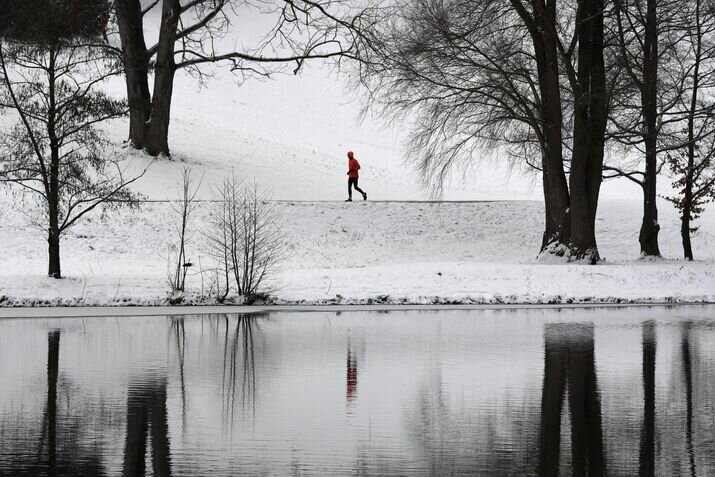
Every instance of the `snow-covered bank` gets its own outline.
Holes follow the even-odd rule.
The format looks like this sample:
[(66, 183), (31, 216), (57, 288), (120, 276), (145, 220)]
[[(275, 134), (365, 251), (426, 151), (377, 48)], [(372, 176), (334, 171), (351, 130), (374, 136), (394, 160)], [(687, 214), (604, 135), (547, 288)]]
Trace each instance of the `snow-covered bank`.
[[(328, 304), (411, 303), (606, 303), (715, 302), (715, 214), (708, 209), (693, 240), (697, 261), (690, 263), (673, 259), (646, 261), (637, 259), (640, 204), (636, 201), (603, 201), (598, 222), (598, 239), (605, 262), (597, 266), (574, 264), (544, 264), (535, 262), (542, 225), (542, 204), (530, 201), (441, 203), (401, 202), (278, 202), (283, 228), (289, 239), (289, 256), (272, 282), (274, 303)], [(42, 276), (46, 266), (46, 242), (39, 231), (28, 226), (26, 217), (16, 210), (4, 207), (0, 213), (0, 241), (11, 255), (0, 271), (0, 303), (5, 306), (40, 305), (158, 305), (166, 303), (168, 242), (173, 240), (173, 217), (168, 203), (147, 203), (137, 212), (124, 212), (102, 218), (93, 216), (70, 231), (63, 241), (63, 268), (68, 278), (58, 281)], [(664, 202), (661, 208), (661, 249), (666, 257), (677, 257), (681, 254), (676, 212)], [(213, 303), (208, 297), (209, 273), (195, 273), (188, 278), (188, 303)], [(189, 259), (205, 270), (211, 266), (200, 247), (203, 218), (200, 210), (196, 216), (196, 229), (189, 245)]]

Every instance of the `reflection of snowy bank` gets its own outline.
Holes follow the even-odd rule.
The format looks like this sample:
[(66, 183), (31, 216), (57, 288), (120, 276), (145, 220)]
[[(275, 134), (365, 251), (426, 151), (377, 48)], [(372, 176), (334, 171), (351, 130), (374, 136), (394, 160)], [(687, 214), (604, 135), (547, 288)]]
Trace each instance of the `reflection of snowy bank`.
[[(283, 228), (289, 239), (289, 257), (275, 279), (273, 294), (277, 303), (522, 303), (715, 301), (715, 213), (709, 210), (703, 215), (702, 226), (694, 239), (697, 262), (689, 263), (678, 260), (641, 261), (637, 259), (640, 204), (636, 201), (605, 202), (600, 210), (598, 240), (605, 263), (595, 267), (577, 264), (544, 264), (536, 260), (542, 225), (542, 205), (537, 202), (447, 203), (372, 202), (348, 204), (329, 202), (279, 202)], [(58, 282), (44, 277), (46, 246), (41, 234), (27, 226), (24, 215), (5, 208), (0, 225), (0, 241), (12, 255), (0, 271), (0, 303), (7, 305), (42, 304), (88, 305), (159, 304), (166, 303), (167, 242), (172, 239), (172, 217), (167, 203), (150, 203), (136, 213), (124, 212), (106, 219), (93, 218), (71, 230), (64, 242), (64, 267), (69, 278)], [(661, 249), (668, 258), (681, 256), (676, 214), (669, 205), (661, 204)], [(203, 217), (199, 210), (193, 240), (189, 241), (188, 258), (199, 268), (209, 269), (208, 259), (198, 247)], [(198, 303), (209, 290), (209, 273), (196, 273), (187, 279), (190, 303)]]

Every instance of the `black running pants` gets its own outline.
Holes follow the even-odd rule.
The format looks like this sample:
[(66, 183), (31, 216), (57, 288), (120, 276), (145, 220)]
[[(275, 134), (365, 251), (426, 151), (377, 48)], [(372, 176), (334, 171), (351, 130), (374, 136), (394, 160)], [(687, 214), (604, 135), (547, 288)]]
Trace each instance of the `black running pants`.
[(349, 198), (352, 198), (352, 188), (354, 187), (355, 190), (364, 195), (364, 192), (358, 186), (358, 178), (349, 178), (348, 183), (348, 192)]

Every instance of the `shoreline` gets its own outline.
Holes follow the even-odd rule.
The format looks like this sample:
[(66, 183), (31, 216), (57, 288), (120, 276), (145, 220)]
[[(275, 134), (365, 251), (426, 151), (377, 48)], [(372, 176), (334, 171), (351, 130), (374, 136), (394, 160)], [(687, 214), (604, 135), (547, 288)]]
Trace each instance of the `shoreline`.
[(313, 304), (297, 305), (233, 305), (121, 306), (31, 307), (0, 307), (0, 319), (55, 318), (75, 318), (79, 317), (96, 318), (131, 316), (165, 316), (229, 314), (294, 313), (376, 312), (405, 311), (475, 311), (553, 309), (603, 309), (623, 308), (706, 307), (715, 305), (715, 302), (659, 302), (595, 303), (547, 304), (471, 304), (423, 305), (412, 304), (398, 305), (393, 304), (353, 305), (317, 305)]

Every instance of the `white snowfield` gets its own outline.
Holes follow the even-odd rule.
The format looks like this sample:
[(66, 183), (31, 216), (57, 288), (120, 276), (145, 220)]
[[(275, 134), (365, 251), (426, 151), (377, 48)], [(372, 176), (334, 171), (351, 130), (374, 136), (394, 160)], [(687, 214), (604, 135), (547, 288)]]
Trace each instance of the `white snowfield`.
[[(152, 159), (120, 147), (127, 134), (127, 122), (119, 119), (106, 127), (117, 149), (107, 153), (122, 155), (129, 170), (150, 169), (134, 187), (151, 201), (136, 211), (90, 215), (69, 231), (62, 240), (62, 281), (45, 277), (47, 245), (43, 232), (28, 221), (26, 205), (12, 199), (11, 190), (0, 189), (0, 243), (5, 254), (0, 270), (0, 304), (7, 306), (38, 305), (165, 305), (168, 297), (167, 262), (169, 243), (175, 240), (173, 212), (166, 200), (177, 198), (178, 181), (184, 166), (192, 167), (196, 180), (203, 175), (200, 199), (210, 199), (212, 186), (231, 173), (271, 189), (281, 214), (282, 228), (289, 240), (288, 256), (270, 283), (275, 304), (466, 303), (715, 302), (715, 209), (706, 210), (692, 239), (696, 262), (682, 262), (677, 212), (666, 201), (660, 202), (661, 248), (665, 260), (639, 261), (638, 235), (641, 213), (639, 191), (625, 180), (604, 183), (596, 233), (604, 262), (596, 266), (537, 260), (543, 225), (543, 208), (537, 178), (488, 160), (447, 185), (444, 198), (474, 202), (421, 203), (429, 196), (420, 188), (402, 153), (405, 135), (398, 124), (388, 128), (371, 121), (356, 123), (358, 106), (343, 95), (345, 88), (321, 70), (308, 70), (301, 76), (237, 86), (229, 74), (218, 74), (200, 91), (192, 79), (178, 74), (170, 137), (173, 159)], [(200, 244), (206, 208), (197, 210), (187, 256), (195, 264), (187, 281), (187, 304), (214, 304), (208, 294), (211, 264)], [(346, 152), (353, 149), (362, 166), (360, 184), (371, 200), (346, 203)], [(120, 80), (106, 88), (121, 92)], [(665, 176), (660, 182), (665, 190), (669, 181)], [(0, 115), (0, 126), (11, 119)]]
[[(370, 202), (278, 202), (283, 230), (289, 238), (289, 255), (271, 282), (273, 300), (281, 304), (359, 304), (546, 303), (715, 302), (715, 272), (713, 252), (715, 248), (715, 222), (709, 219), (695, 236), (695, 249), (701, 258), (694, 262), (664, 259), (653, 261), (637, 260), (638, 203), (633, 201), (607, 201), (602, 205), (599, 226), (600, 247), (606, 262), (596, 266), (572, 263), (541, 263), (536, 259), (541, 233), (541, 203), (529, 201), (448, 203)], [(168, 243), (173, 239), (173, 215), (167, 203), (149, 203), (136, 212), (123, 212), (102, 218), (93, 217), (77, 226), (63, 239), (65, 279), (59, 281), (42, 276), (46, 265), (44, 237), (25, 225), (25, 216), (12, 210), (3, 212), (0, 237), (10, 257), (0, 274), (0, 302), (6, 306), (31, 305), (166, 305), (168, 295), (167, 274)], [(207, 296), (210, 278), (210, 261), (200, 246), (204, 213), (198, 210), (188, 250), (193, 272), (187, 280), (187, 304), (215, 304), (215, 300)], [(663, 207), (664, 222), (673, 225), (662, 230), (661, 241), (665, 256), (675, 256), (679, 251), (676, 217), (672, 209)]]

